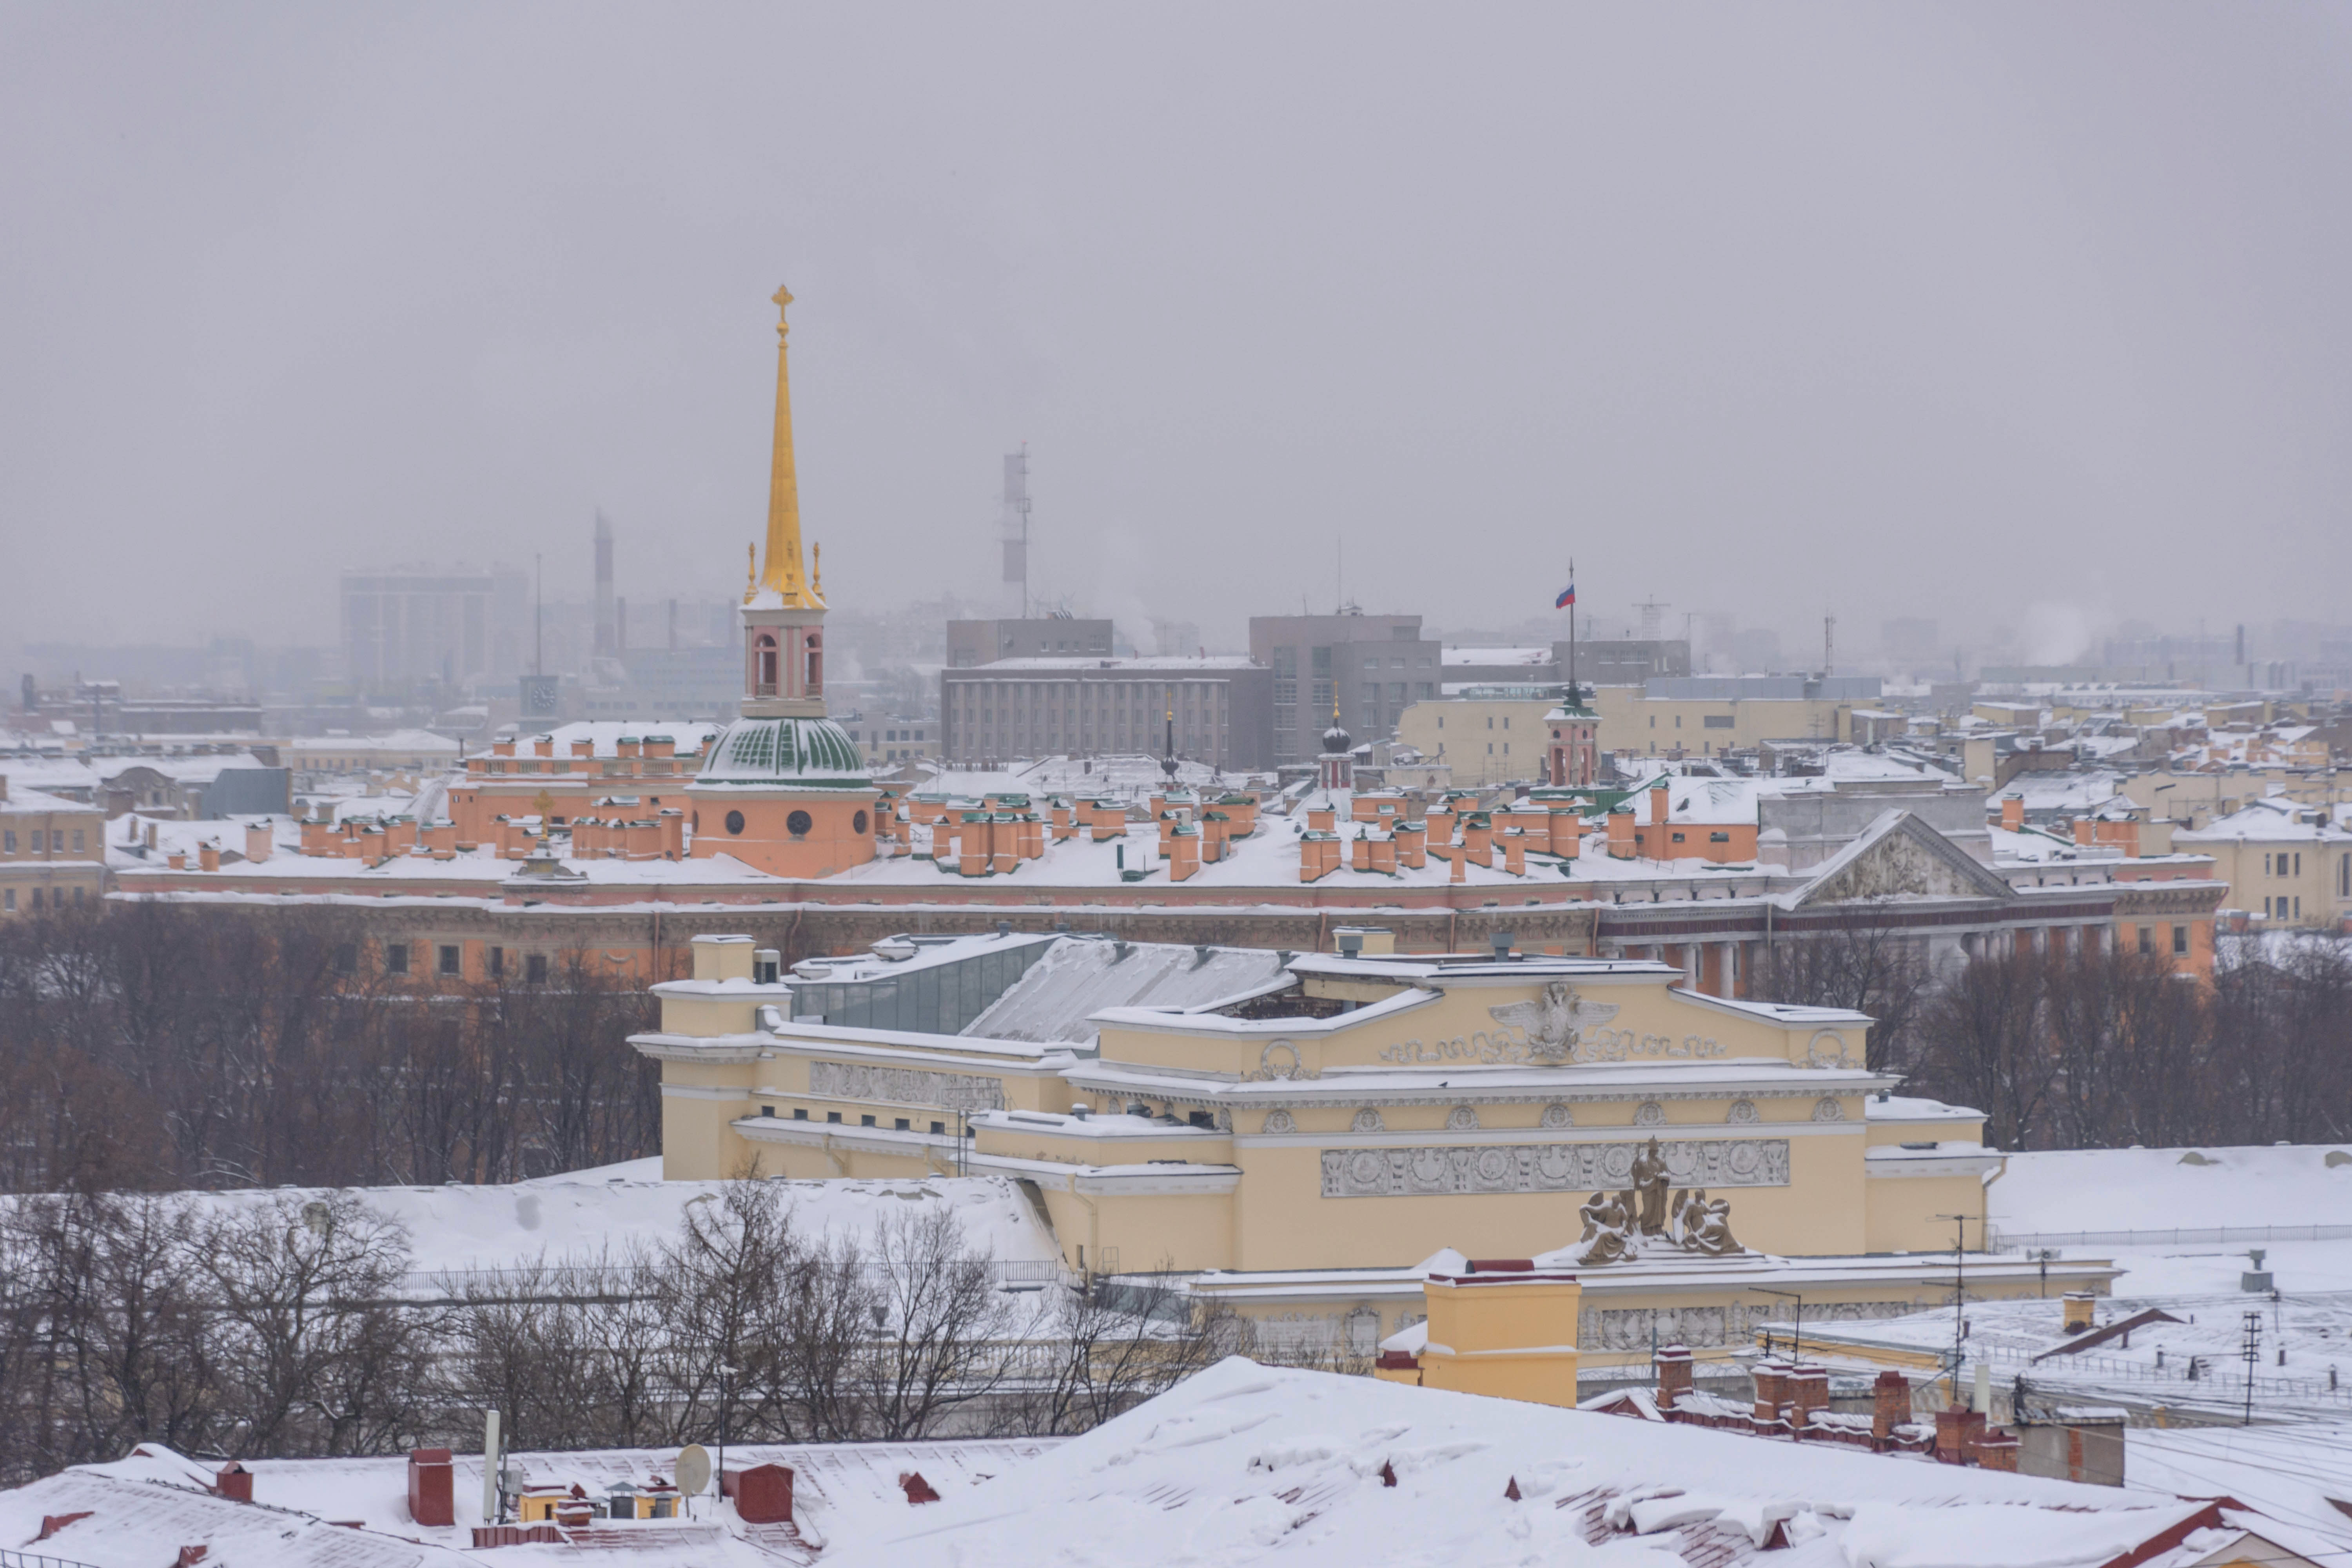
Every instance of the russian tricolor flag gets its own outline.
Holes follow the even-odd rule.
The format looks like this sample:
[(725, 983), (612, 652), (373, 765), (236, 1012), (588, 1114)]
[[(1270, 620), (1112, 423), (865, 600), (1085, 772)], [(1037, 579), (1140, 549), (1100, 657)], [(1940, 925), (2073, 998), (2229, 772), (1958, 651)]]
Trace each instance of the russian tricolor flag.
[(1555, 608), (1568, 608), (1575, 603), (1576, 595), (1575, 584), (1571, 582), (1560, 591), (1555, 602)]

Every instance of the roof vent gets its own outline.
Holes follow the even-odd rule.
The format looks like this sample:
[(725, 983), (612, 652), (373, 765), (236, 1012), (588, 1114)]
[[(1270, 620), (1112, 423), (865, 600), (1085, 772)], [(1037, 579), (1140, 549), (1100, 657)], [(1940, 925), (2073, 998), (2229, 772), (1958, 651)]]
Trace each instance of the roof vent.
[(779, 984), (781, 973), (781, 953), (775, 949), (761, 949), (754, 951), (752, 967), (754, 983), (762, 986)]

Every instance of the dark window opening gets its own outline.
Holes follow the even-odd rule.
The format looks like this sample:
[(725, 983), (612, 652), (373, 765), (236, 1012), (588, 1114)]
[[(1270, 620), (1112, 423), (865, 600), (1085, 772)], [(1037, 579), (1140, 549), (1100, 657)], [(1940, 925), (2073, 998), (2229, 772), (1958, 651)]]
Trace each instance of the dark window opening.
[(896, 1131), (910, 1131), (910, 1121), (906, 1118), (897, 1118), (894, 1124)]
[(731, 835), (740, 835), (745, 826), (743, 814), (738, 810), (730, 810), (724, 819), (724, 825), (728, 833)]
[(543, 984), (548, 979), (548, 960), (544, 954), (531, 954), (526, 958), (526, 983), (532, 984)]
[(494, 978), (502, 976), (504, 973), (504, 954), (502, 947), (493, 946), (488, 950), (488, 973)]
[(438, 973), (444, 976), (456, 976), (461, 973), (461, 950), (457, 945), (443, 944), (438, 949)]
[(811, 830), (814, 820), (806, 810), (795, 809), (787, 816), (786, 826), (789, 833), (795, 838), (804, 837)]
[(764, 1118), (773, 1118), (775, 1114), (775, 1108), (771, 1105), (762, 1105), (760, 1109), (759, 1114)]
[(389, 945), (385, 951), (386, 971), (393, 973), (407, 973), (409, 965), (409, 950), (405, 943)]
[(826, 1122), (836, 1125), (842, 1121), (842, 1113), (838, 1111), (827, 1111), (826, 1116)]
[(876, 1127), (877, 1119), (872, 1114), (863, 1114), (860, 1119), (860, 1125), (864, 1127)]
[(345, 975), (355, 974), (358, 965), (358, 945), (354, 942), (339, 943), (334, 952), (333, 963), (335, 973)]
[(804, 1121), (808, 1120), (808, 1110), (804, 1107), (794, 1107), (792, 1119)]

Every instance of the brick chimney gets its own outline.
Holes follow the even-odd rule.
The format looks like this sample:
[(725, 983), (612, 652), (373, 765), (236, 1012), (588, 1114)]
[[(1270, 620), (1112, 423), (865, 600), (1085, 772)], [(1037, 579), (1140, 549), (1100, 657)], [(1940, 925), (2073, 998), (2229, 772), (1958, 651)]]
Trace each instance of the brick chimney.
[(1874, 1384), (1873, 1434), (1874, 1442), (1884, 1447), (1893, 1442), (1895, 1427), (1908, 1423), (1911, 1415), (1911, 1393), (1907, 1380), (1897, 1371), (1888, 1368), (1878, 1374)]
[(2025, 824), (2023, 802), (2021, 794), (2011, 793), (2002, 795), (2000, 802), (2000, 825), (2006, 831), (2021, 831)]
[(1940, 1463), (1961, 1464), (1969, 1462), (1978, 1439), (1984, 1430), (1985, 1419), (1982, 1414), (1964, 1405), (1953, 1405), (1936, 1413), (1935, 1458)]
[(1607, 852), (1613, 858), (1632, 858), (1637, 851), (1633, 813), (1621, 805), (1608, 813), (1606, 817)]
[(207, 841), (199, 845), (198, 849), (199, 867), (202, 871), (211, 872), (219, 870), (221, 852), (217, 843)]
[(1792, 1367), (1788, 1378), (1790, 1421), (1792, 1435), (1801, 1435), (1809, 1428), (1812, 1414), (1829, 1409), (1828, 1373), (1826, 1368), (1818, 1364), (1807, 1363)]
[[(1654, 786), (1649, 793), (1650, 827), (1662, 830), (1672, 816), (1670, 788), (1662, 783)], [(1656, 841), (1664, 843), (1662, 833)]]
[(1788, 1399), (1788, 1370), (1787, 1364), (1773, 1358), (1757, 1362), (1751, 1372), (1755, 1392), (1752, 1420), (1759, 1426), (1779, 1422), (1782, 1415), (1782, 1408)]
[(1672, 1411), (1684, 1394), (1692, 1392), (1694, 1385), (1694, 1371), (1691, 1352), (1680, 1344), (1670, 1344), (1660, 1349), (1654, 1355), (1656, 1380), (1656, 1404), (1661, 1412)]
[(1985, 1469), (2015, 1473), (2018, 1468), (2019, 1439), (2012, 1432), (1998, 1429), (1988, 1429), (1975, 1440), (1974, 1452), (1979, 1465)]

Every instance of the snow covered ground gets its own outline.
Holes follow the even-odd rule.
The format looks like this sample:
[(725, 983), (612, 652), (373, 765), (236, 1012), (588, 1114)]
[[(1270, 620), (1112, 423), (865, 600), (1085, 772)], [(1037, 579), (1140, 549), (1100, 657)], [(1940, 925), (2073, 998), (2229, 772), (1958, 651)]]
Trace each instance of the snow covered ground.
[[(589, 1257), (607, 1247), (616, 1258), (633, 1246), (676, 1240), (688, 1205), (714, 1201), (723, 1183), (662, 1181), (656, 1157), (505, 1185), (394, 1186), (350, 1189), (371, 1208), (405, 1229), (414, 1259), (409, 1285), (425, 1291), (449, 1279)], [(1011, 1180), (1000, 1177), (946, 1177), (924, 1179), (782, 1182), (796, 1228), (814, 1240), (871, 1236), (885, 1217), (944, 1204), (955, 1216), (968, 1247), (1005, 1262), (1045, 1265), (1060, 1258), (1055, 1241), (1035, 1210)], [(229, 1214), (282, 1199), (299, 1203), (331, 1195), (332, 1189), (278, 1188), (180, 1194), (183, 1203)]]

